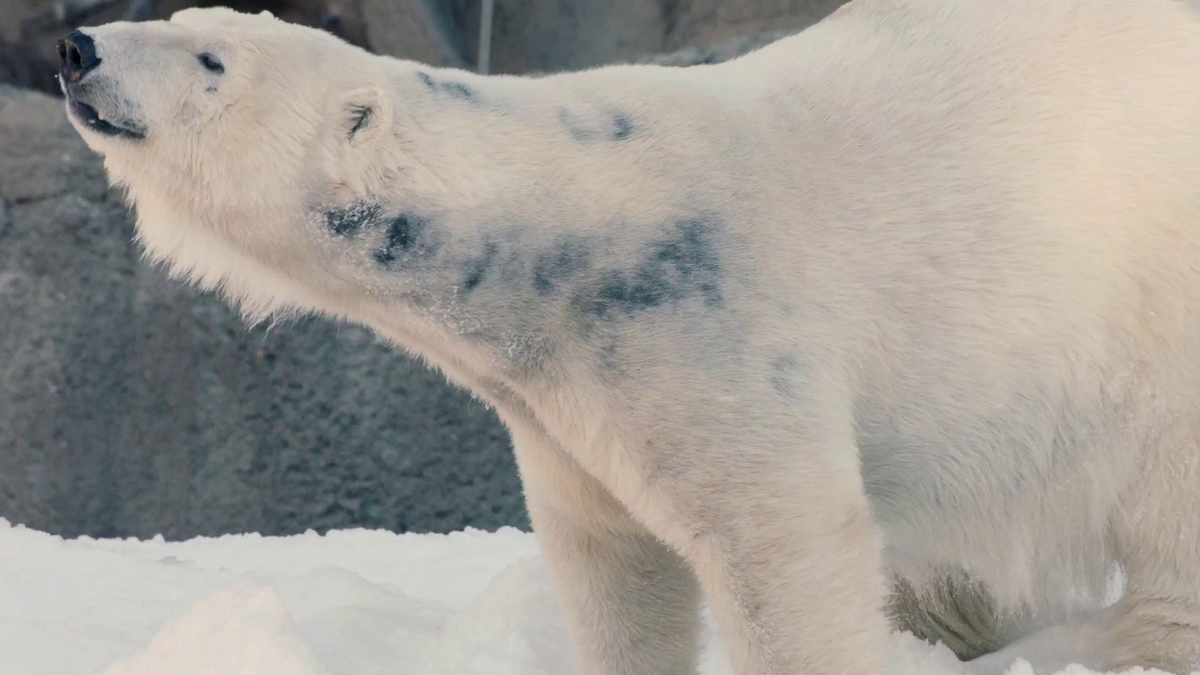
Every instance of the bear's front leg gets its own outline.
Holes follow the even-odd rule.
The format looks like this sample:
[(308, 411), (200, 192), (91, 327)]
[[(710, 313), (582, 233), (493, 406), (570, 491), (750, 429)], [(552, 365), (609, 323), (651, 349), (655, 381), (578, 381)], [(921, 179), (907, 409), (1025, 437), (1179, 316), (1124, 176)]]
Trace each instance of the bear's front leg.
[[(804, 430), (790, 431), (785, 425), (768, 432), (754, 432), (721, 450), (695, 436), (680, 460), (643, 489), (652, 527), (679, 549), (693, 567), (719, 625), (737, 675), (879, 675), (885, 671), (889, 630), (883, 609), (885, 585), (881, 567), (881, 538), (871, 516), (850, 431), (835, 437), (819, 434), (800, 444)], [(773, 443), (755, 442), (754, 433), (770, 436)], [(703, 436), (716, 439), (721, 434), (707, 429)]]
[(681, 557), (631, 518), (626, 510), (597, 482), (548, 439), (512, 426), (514, 445), (531, 520), (586, 675), (694, 675), (697, 667), (699, 616), (699, 590), (694, 576)]

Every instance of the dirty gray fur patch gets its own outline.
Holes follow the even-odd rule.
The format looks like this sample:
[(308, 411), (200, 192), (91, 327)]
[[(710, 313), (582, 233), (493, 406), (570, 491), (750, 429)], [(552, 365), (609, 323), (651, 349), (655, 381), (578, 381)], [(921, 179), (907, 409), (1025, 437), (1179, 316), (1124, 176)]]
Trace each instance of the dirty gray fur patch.
[(721, 261), (715, 242), (720, 221), (716, 216), (707, 215), (680, 220), (667, 227), (665, 237), (647, 244), (638, 263), (629, 269), (610, 270), (601, 274), (598, 285), (587, 295), (576, 299), (576, 304), (582, 314), (589, 318), (602, 320), (621, 316), (630, 317), (641, 312), (690, 299), (700, 299), (706, 307), (722, 307), (724, 302), (720, 291)]
[(462, 83), (435, 80), (432, 76), (423, 71), (418, 71), (418, 77), (428, 90), (433, 93), (447, 96), (453, 98), (472, 103), (477, 102), (477, 98), (474, 90), (470, 87)]
[(381, 206), (377, 203), (365, 201), (358, 201), (343, 208), (327, 210), (324, 214), (325, 227), (333, 234), (340, 237), (353, 237), (364, 229), (372, 226), (381, 219), (383, 211)]
[(388, 214), (377, 201), (361, 200), (340, 208), (327, 209), (323, 212), (324, 226), (334, 236), (345, 239), (354, 239), (367, 232), (380, 232), (383, 237), (370, 239), (378, 244), (372, 254), (377, 263), (383, 266), (389, 266), (401, 259), (432, 253), (437, 247), (437, 240), (428, 233), (429, 219), (413, 213)]
[(588, 249), (580, 240), (568, 239), (558, 243), (549, 251), (539, 254), (534, 262), (532, 274), (532, 284), (538, 295), (545, 296), (552, 294), (557, 286), (586, 269), (589, 265), (590, 253)]
[(462, 282), (462, 287), (465, 293), (469, 293), (482, 285), (489, 275), (497, 260), (500, 246), (494, 241), (486, 241), (484, 245), (483, 252), (478, 256), (468, 261), (466, 272)]
[(573, 140), (583, 143), (590, 143), (602, 141), (623, 141), (628, 139), (634, 134), (634, 124), (627, 114), (609, 112), (603, 113), (598, 121), (586, 120), (565, 107), (561, 107), (558, 113), (559, 120)]
[(784, 355), (773, 360), (770, 367), (770, 383), (774, 391), (782, 397), (787, 398), (794, 398), (798, 395), (797, 385), (797, 378), (800, 373), (800, 362), (794, 355)]
[(633, 134), (633, 126), (632, 122), (628, 116), (624, 115), (614, 114), (612, 120), (612, 139), (619, 141), (628, 139)]
[(376, 261), (385, 266), (390, 265), (401, 257), (411, 254), (418, 248), (428, 242), (422, 242), (423, 235), (428, 224), (427, 219), (411, 214), (400, 214), (387, 221), (385, 236), (381, 246), (374, 254)]

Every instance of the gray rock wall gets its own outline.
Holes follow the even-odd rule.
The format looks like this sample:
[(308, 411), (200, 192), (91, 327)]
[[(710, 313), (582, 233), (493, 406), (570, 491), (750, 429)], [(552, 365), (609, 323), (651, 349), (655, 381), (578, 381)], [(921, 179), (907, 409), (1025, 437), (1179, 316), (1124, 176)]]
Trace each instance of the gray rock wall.
[(423, 531), (527, 523), (506, 434), (493, 415), (439, 375), (379, 342), (362, 329), (315, 320), (250, 331), (214, 296), (199, 293), (140, 261), (127, 206), (106, 188), (101, 165), (66, 121), (59, 100), (0, 86), (0, 516), (54, 533), (183, 537), (246, 531), (278, 533), (351, 526)]
[[(492, 72), (510, 73), (581, 69), (616, 62), (639, 60), (660, 53), (707, 46), (767, 32), (782, 34), (796, 32), (834, 11), (845, 0), (523, 0), (519, 2), (496, 0), (491, 53)], [(480, 0), (450, 0), (465, 31), (464, 42), (471, 59), (477, 54)]]

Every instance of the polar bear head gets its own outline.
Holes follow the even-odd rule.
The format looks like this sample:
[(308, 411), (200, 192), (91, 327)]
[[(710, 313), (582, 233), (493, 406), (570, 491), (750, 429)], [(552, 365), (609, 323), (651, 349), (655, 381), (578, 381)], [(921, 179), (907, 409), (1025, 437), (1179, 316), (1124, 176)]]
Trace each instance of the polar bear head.
[(123, 188), (138, 213), (138, 236), (152, 259), (168, 262), (173, 271), (207, 288), (222, 287), (252, 313), (299, 305), (296, 281), (319, 275), (324, 265), (299, 225), (312, 216), (314, 203), (344, 203), (381, 180), (394, 148), (386, 141), (393, 114), (383, 60), (321, 31), (281, 21), (267, 13), (250, 15), (223, 8), (183, 10), (166, 21), (112, 23), (78, 30), (60, 40), (60, 79), (70, 120), (92, 149), (103, 155), (110, 181)]

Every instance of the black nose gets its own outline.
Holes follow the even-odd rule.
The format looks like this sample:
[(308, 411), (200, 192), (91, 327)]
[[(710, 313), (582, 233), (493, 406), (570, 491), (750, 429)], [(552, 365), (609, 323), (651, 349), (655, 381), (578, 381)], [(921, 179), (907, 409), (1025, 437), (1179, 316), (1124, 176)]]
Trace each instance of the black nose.
[(74, 31), (57, 42), (58, 51), (62, 62), (61, 67), (64, 75), (75, 81), (79, 80), (85, 74), (100, 64), (101, 60), (96, 54), (94, 40), (80, 31)]

